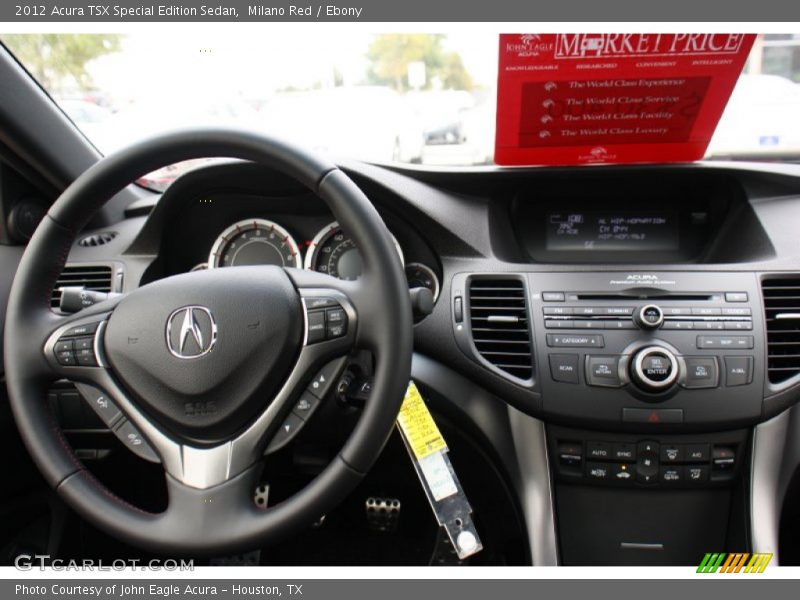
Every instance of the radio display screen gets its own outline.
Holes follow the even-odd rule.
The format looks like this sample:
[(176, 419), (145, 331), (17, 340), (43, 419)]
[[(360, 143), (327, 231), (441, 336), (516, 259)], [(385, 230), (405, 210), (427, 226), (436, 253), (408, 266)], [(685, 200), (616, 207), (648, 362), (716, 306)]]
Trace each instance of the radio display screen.
[(549, 212), (546, 216), (546, 248), (550, 251), (622, 251), (626, 252), (649, 251), (675, 251), (679, 249), (679, 230), (677, 213), (670, 211), (649, 212), (627, 211), (604, 212), (586, 211), (577, 212)]

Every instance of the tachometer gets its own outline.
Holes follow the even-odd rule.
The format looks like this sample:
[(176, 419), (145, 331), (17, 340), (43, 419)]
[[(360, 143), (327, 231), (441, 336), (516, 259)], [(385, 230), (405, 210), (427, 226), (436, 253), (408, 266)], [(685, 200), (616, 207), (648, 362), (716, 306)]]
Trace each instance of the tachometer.
[(281, 226), (271, 221), (263, 219), (246, 219), (232, 225), (223, 231), (212, 246), (208, 262), (208, 268), (251, 265), (271, 265), (300, 268), (302, 266), (299, 248), (292, 236)]
[[(305, 258), (305, 268), (328, 274), (339, 279), (356, 280), (361, 274), (363, 265), (362, 260), (354, 241), (343, 232), (337, 221), (319, 231), (312, 241)], [(393, 240), (402, 263), (403, 259), (403, 253), (397, 241), (393, 236)]]
[(440, 288), (440, 284), (438, 278), (433, 270), (429, 267), (421, 263), (409, 263), (404, 267), (409, 288), (423, 287), (429, 289), (432, 293), (434, 303), (438, 299)]

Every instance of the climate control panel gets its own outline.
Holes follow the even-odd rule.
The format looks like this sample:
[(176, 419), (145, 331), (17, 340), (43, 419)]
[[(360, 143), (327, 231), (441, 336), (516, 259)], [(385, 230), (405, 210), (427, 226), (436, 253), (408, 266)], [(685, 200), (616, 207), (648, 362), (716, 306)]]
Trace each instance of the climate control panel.
[(650, 436), (599, 433), (549, 426), (548, 439), (552, 466), (558, 479), (565, 482), (593, 485), (651, 488), (698, 488), (731, 485), (745, 461), (747, 431), (735, 431), (715, 434)]

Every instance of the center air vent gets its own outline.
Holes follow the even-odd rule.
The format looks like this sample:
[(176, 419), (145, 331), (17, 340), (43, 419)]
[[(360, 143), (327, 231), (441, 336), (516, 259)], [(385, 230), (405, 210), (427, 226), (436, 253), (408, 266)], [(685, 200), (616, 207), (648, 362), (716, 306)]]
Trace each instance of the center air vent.
[(114, 232), (98, 232), (100, 233), (91, 234), (82, 238), (78, 241), (78, 245), (84, 247), (95, 247), (107, 244), (115, 238), (117, 234)]
[(96, 265), (89, 266), (79, 265), (72, 265), (65, 267), (54, 286), (51, 297), (51, 307), (58, 308), (61, 295), (61, 288), (70, 286), (81, 287), (91, 290), (106, 292), (112, 291), (112, 269), (110, 266)]
[(475, 346), (482, 357), (497, 368), (519, 379), (527, 380), (532, 377), (533, 367), (533, 359), (531, 349), (531, 336), (524, 282), (518, 279), (504, 279), (472, 277), (469, 287), (470, 325)]
[(768, 352), (768, 378), (771, 383), (780, 383), (800, 373), (800, 275), (796, 278), (765, 279), (762, 284), (767, 330)]

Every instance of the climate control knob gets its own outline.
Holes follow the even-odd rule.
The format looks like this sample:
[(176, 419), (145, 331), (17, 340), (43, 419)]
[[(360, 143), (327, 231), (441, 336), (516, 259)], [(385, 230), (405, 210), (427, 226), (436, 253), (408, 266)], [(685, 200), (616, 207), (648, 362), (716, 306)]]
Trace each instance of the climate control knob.
[(679, 364), (674, 354), (662, 346), (649, 346), (638, 351), (631, 362), (630, 373), (632, 382), (643, 391), (654, 393), (665, 391), (674, 385), (678, 378)]
[(650, 304), (641, 307), (634, 313), (634, 322), (642, 329), (650, 330), (655, 329), (661, 326), (664, 320), (664, 315), (662, 310), (658, 305)]

